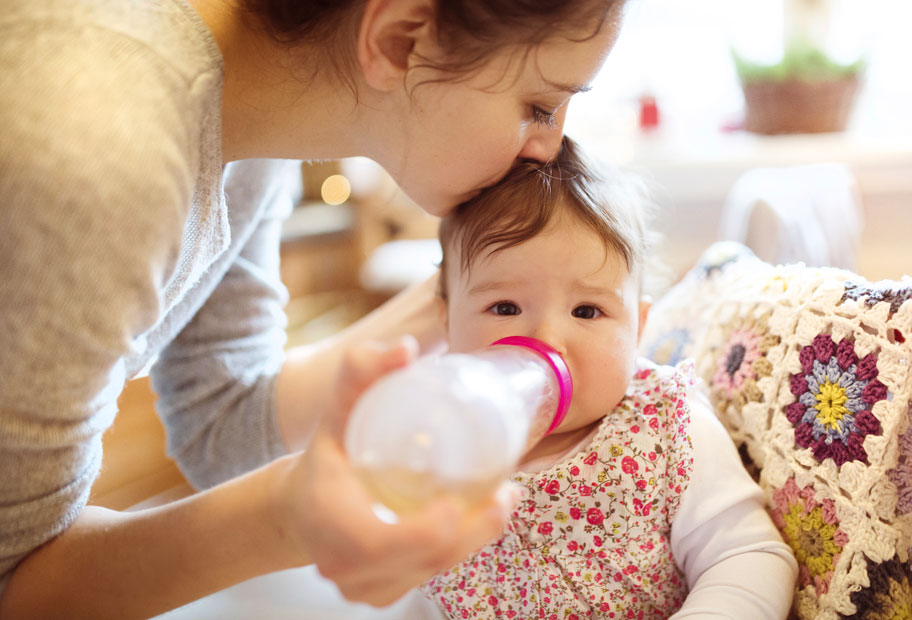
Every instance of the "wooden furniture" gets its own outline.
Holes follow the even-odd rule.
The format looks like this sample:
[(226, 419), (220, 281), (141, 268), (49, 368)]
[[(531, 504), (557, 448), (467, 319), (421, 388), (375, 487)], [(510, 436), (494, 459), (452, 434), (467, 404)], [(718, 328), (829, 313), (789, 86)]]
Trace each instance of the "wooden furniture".
[[(282, 279), (289, 291), (290, 301), (287, 307), (289, 346), (308, 344), (339, 331), (382, 303), (385, 297), (361, 291), (358, 286), (358, 270), (363, 260), (357, 229), (354, 207), (350, 205), (331, 206), (311, 200), (312, 196), (304, 195), (304, 202), (287, 221), (283, 236), (281, 269)], [(193, 492), (175, 462), (165, 454), (165, 430), (155, 412), (155, 397), (147, 377), (128, 382), (118, 402), (119, 412), (112, 427), (103, 436), (104, 453), (102, 469), (93, 486), (89, 504), (120, 510), (137, 505), (151, 497), (174, 491), (169, 496), (178, 497)], [(305, 181), (314, 175), (334, 172), (335, 168), (305, 166)]]
[(118, 402), (119, 412), (112, 427), (103, 436), (104, 453), (101, 473), (94, 483), (89, 503), (121, 511), (147, 498), (187, 483), (174, 462), (165, 455), (165, 436), (163, 427), (154, 410), (155, 398), (147, 377), (129, 382)]

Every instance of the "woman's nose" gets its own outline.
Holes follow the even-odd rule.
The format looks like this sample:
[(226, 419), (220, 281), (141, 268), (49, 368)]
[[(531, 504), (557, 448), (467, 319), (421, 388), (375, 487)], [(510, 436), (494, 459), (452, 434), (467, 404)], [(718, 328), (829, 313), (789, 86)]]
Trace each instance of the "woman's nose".
[(555, 114), (551, 125), (537, 128), (527, 138), (517, 157), (522, 160), (533, 160), (541, 163), (545, 163), (555, 157), (560, 147), (567, 107), (565, 104)]

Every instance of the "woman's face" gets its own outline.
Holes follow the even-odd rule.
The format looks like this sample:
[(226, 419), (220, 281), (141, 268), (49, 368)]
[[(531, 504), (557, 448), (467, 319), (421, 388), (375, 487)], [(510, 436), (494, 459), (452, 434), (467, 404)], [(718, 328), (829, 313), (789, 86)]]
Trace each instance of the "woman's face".
[[(399, 136), (392, 141), (400, 146), (381, 163), (414, 201), (431, 214), (443, 215), (453, 207), (501, 179), (519, 159), (549, 160), (559, 148), (568, 102), (573, 94), (586, 89), (602, 65), (616, 38), (617, 21), (607, 21), (597, 34), (582, 41), (572, 41), (562, 37), (544, 42), (532, 50), (523, 63), (521, 51), (516, 54), (504, 51), (467, 79), (423, 84), (413, 90)], [(438, 76), (429, 69), (416, 69), (409, 74), (409, 86)], [(574, 38), (584, 38), (589, 32)]]

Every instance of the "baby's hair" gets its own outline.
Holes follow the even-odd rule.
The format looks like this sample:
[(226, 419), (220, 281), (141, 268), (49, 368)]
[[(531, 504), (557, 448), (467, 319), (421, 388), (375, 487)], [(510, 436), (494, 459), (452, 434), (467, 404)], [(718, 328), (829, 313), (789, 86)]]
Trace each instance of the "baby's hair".
[(477, 257), (490, 248), (492, 253), (518, 245), (540, 234), (554, 218), (568, 215), (583, 223), (600, 237), (608, 250), (613, 250), (624, 259), (629, 272), (639, 273), (651, 248), (653, 237), (647, 228), (647, 221), (654, 208), (643, 182), (633, 174), (606, 167), (599, 167), (585, 159), (576, 143), (564, 136), (558, 155), (546, 164), (525, 162), (516, 167), (499, 183), (459, 206), (441, 221), (439, 236), (443, 253), (440, 278), (440, 296), (447, 300), (446, 264), (448, 252), (458, 249), (461, 270), (468, 272)]

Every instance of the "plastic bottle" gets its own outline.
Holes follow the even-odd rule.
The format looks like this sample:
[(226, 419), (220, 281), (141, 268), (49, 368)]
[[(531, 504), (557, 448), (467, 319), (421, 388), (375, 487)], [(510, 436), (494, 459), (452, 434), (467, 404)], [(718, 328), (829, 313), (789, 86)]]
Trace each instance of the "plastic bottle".
[(346, 430), (345, 450), (369, 492), (384, 507), (401, 514), (415, 509), (445, 493), (459, 497), (470, 505), (486, 498), (513, 470), (526, 451), (561, 423), (572, 399), (572, 382), (567, 364), (554, 349), (542, 341), (524, 337), (508, 337), (470, 354), (451, 353), (419, 360), (382, 378), (364, 393), (355, 406)]

